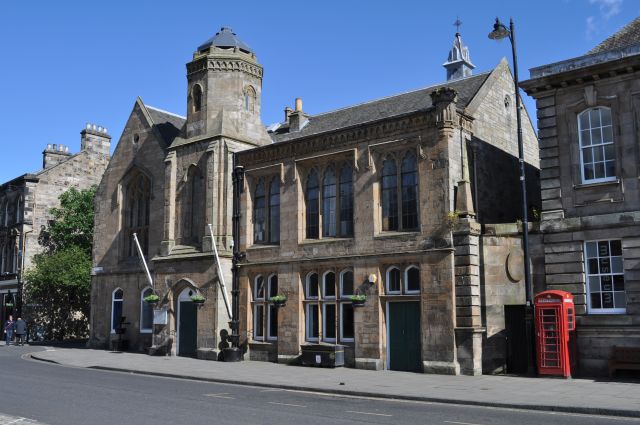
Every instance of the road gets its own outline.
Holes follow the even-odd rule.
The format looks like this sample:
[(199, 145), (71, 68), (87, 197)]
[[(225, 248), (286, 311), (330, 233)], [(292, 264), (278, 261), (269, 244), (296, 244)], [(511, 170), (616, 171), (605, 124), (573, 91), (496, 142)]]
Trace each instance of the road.
[(1, 345), (0, 353), (0, 425), (47, 424), (51, 425), (124, 424), (142, 425), (147, 424), (209, 424), (391, 424), (485, 425), (494, 424), (522, 425), (557, 424), (595, 425), (608, 424), (640, 424), (640, 420), (621, 418), (559, 413), (554, 413), (444, 404), (371, 399), (193, 381), (60, 366), (28, 359), (28, 353), (44, 349), (40, 347), (7, 347)]

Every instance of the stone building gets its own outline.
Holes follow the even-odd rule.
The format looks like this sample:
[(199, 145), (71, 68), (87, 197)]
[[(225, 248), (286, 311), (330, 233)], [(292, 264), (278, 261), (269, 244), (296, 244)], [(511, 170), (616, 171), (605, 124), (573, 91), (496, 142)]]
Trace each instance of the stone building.
[[(222, 28), (214, 37), (198, 47), (187, 65), (187, 117), (180, 116), (147, 105), (137, 99), (97, 192), (93, 259), (91, 337), (91, 344), (96, 347), (109, 347), (114, 340), (124, 338), (131, 350), (147, 350), (156, 353), (214, 358), (221, 342), (220, 333), (229, 321), (221, 277), (230, 284), (231, 228), (231, 174), (233, 153), (272, 142), (260, 120), (261, 94), (263, 69), (252, 50), (228, 28)], [(134, 233), (138, 238), (153, 282), (147, 279), (134, 239)], [(156, 309), (142, 298), (153, 293), (161, 297)], [(190, 299), (195, 295), (205, 296), (206, 302), (198, 309)], [(123, 337), (116, 334), (122, 321), (126, 329)], [(214, 242), (221, 257), (216, 262)]]
[(613, 346), (640, 346), (640, 190), (639, 186), (640, 60), (640, 17), (636, 19), (582, 56), (530, 69), (530, 79), (521, 83), (525, 91), (536, 99), (540, 145), (542, 202), (541, 228), (543, 240), (547, 289), (564, 289), (574, 294), (576, 306), (577, 347), (579, 372), (586, 374), (605, 374)]
[(75, 154), (71, 153), (67, 145), (49, 144), (43, 152), (43, 167), (39, 172), (25, 174), (0, 185), (0, 316), (3, 321), (8, 315), (18, 311), (22, 298), (22, 272), (32, 265), (33, 256), (41, 251), (38, 239), (42, 228), (48, 225), (51, 218), (50, 209), (59, 206), (59, 196), (70, 188), (85, 189), (98, 184), (109, 160), (111, 136), (107, 134), (107, 129), (89, 124), (81, 132), (80, 151)]
[[(452, 374), (476, 374), (502, 371), (508, 362), (505, 335), (505, 313), (509, 306), (522, 307), (524, 300), (521, 241), (516, 223), (520, 211), (514, 83), (505, 59), (490, 71), (474, 75), (468, 49), (457, 34), (445, 65), (448, 79), (445, 83), (316, 115), (306, 114), (298, 98), (294, 109), (286, 108), (284, 122), (268, 127), (273, 144), (237, 153), (238, 162), (245, 170), (244, 189), (241, 200), (241, 250), (247, 253), (241, 267), (241, 336), (247, 340), (249, 359), (292, 363), (298, 361), (302, 350), (317, 344), (330, 349), (337, 344), (345, 346), (346, 366), (368, 369), (389, 369)], [(537, 139), (530, 121), (524, 112), (524, 136), (531, 207), (539, 207)], [(269, 300), (276, 295), (285, 295), (287, 305), (278, 309)], [(352, 295), (366, 295), (366, 303), (362, 308), (353, 308)]]

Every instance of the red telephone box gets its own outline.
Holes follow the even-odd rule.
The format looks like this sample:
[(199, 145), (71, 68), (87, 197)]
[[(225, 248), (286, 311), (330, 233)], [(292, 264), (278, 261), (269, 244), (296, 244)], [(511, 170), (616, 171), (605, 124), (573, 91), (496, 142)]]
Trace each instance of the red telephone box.
[(575, 312), (573, 296), (570, 292), (555, 290), (549, 290), (537, 294), (534, 301), (535, 309), (536, 342), (538, 371), (540, 375), (559, 375), (569, 378), (571, 374), (571, 370), (569, 346), (569, 332), (575, 330)]

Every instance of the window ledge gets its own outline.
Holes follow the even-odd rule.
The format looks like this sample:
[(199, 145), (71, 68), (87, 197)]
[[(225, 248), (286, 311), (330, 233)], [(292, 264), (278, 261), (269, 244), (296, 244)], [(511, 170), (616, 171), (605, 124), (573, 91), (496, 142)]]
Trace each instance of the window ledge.
[(620, 179), (613, 179), (615, 180), (604, 181), (589, 183), (585, 183), (574, 185), (573, 184), (573, 188), (578, 190), (583, 189), (594, 188), (606, 186), (615, 186), (620, 184)]
[(247, 246), (247, 251), (256, 250), (263, 250), (267, 249), (280, 248), (280, 244), (254, 244), (248, 247)]
[(353, 242), (354, 238), (325, 238), (321, 239), (306, 239), (300, 242), (299, 241), (299, 245), (311, 245), (327, 243), (336, 243)]
[(414, 231), (401, 231), (397, 232), (393, 231), (379, 233), (376, 235), (374, 235), (374, 239), (398, 238), (402, 237), (413, 236), (418, 236), (421, 232), (417, 230)]
[(266, 341), (258, 340), (253, 340), (249, 342), (250, 345), (259, 346), (272, 346), (278, 341), (276, 340), (270, 340)]

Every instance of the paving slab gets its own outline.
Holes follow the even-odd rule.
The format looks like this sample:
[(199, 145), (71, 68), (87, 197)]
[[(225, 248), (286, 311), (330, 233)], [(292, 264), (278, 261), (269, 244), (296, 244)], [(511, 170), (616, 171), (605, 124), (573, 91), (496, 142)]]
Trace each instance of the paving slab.
[(32, 358), (68, 366), (130, 372), (151, 375), (227, 383), (320, 392), (345, 395), (516, 408), (526, 409), (635, 417), (640, 417), (640, 382), (623, 382), (587, 379), (535, 378), (498, 375), (466, 376), (437, 375), (390, 371), (374, 371), (346, 368), (321, 368), (294, 366), (264, 362), (248, 361), (233, 363), (200, 360), (182, 357), (157, 357), (134, 353), (118, 353), (102, 350), (49, 347), (44, 351), (30, 353)]

